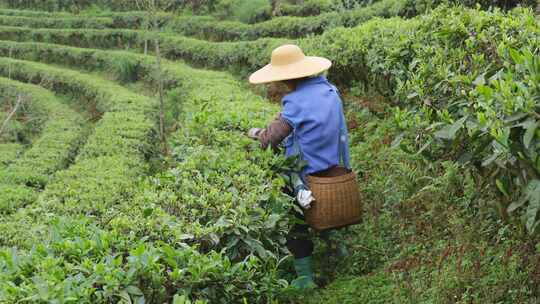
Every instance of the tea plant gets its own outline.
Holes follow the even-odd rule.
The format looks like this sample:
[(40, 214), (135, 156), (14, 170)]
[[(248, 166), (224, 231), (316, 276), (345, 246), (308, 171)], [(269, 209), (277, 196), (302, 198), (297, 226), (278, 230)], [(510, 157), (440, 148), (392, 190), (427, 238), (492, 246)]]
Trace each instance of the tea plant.
[[(499, 302), (535, 302), (538, 291), (535, 238), (538, 222), (538, 74), (538, 20), (531, 10), (493, 11), (446, 6), (430, 11), (439, 1), (380, 1), (352, 9), (303, 18), (280, 17), (254, 24), (217, 21), (209, 16), (176, 16), (171, 13), (155, 13), (158, 25), (164, 32), (138, 30), (145, 21), (144, 12), (93, 12), (80, 15), (1, 9), (0, 34), (0, 57), (0, 71), (13, 79), (6, 86), (30, 91), (36, 88), (16, 81), (38, 84), (66, 98), (97, 122), (83, 144), (79, 116), (72, 122), (60, 115), (40, 123), (41, 137), (57, 144), (49, 146), (37, 138), (30, 147), (0, 143), (0, 302), (131, 303), (206, 303), (341, 302), (398, 303), (418, 301), (440, 303)], [(226, 73), (198, 70), (174, 60), (183, 60), (201, 67), (227, 69), (243, 75), (265, 64), (274, 46), (295, 41), (309, 54), (330, 57), (334, 63), (328, 77), (357, 97), (346, 95), (354, 168), (359, 174), (367, 217), (362, 224), (331, 237), (352, 250), (346, 258), (331, 256), (332, 244), (317, 240), (316, 258), (323, 284), (340, 277), (326, 288), (298, 299), (289, 293), (290, 265), (283, 242), (290, 224), (291, 199), (281, 192), (285, 182), (278, 172), (288, 162), (243, 136), (251, 126), (261, 127), (279, 111)], [(156, 157), (157, 104), (144, 87), (162, 83), (168, 101), (170, 158), (164, 158), (159, 171), (149, 170)], [(90, 4), (84, 1), (6, 1), (12, 6), (79, 11)], [(157, 39), (163, 56), (161, 80), (154, 72), (153, 40)], [(95, 3), (124, 11), (133, 4), (120, 0)], [(57, 101), (48, 91), (37, 91), (31, 97)], [(194, 12), (211, 12), (210, 3), (199, 3)], [(512, 224), (521, 216), (529, 236)], [(46, 135), (69, 122), (73, 130)], [(35, 170), (14, 170), (29, 159)], [(516, 2), (480, 1), (511, 8)], [(186, 3), (159, 1), (168, 8), (177, 8)], [(415, 16), (423, 11), (427, 13), (411, 18), (372, 19), (374, 17)], [(47, 113), (67, 111), (69, 107), (51, 107)], [(259, 37), (301, 37), (320, 34), (297, 40)], [(355, 6), (351, 1), (343, 1), (348, 8)], [(212, 41), (178, 36), (182, 34)]]
[(37, 195), (33, 192), (42, 189), (48, 182), (51, 174), (65, 167), (72, 157), (75, 151), (80, 143), (83, 131), (81, 116), (71, 110), (48, 91), (36, 86), (21, 83), (0, 77), (0, 94), (5, 97), (13, 97), (23, 94), (34, 104), (39, 105), (47, 111), (48, 118), (43, 124), (40, 136), (33, 142), (31, 147), (18, 158), (11, 154), (12, 159), (6, 159), (8, 165), (4, 170), (0, 170), (0, 186), (3, 190), (0, 199), (0, 213), (10, 212), (34, 200)]

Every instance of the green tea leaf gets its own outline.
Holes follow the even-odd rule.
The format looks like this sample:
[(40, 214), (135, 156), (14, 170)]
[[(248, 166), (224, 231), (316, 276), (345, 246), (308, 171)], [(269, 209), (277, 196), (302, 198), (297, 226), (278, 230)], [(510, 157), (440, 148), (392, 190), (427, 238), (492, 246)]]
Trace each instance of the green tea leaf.
[(506, 189), (506, 188), (503, 183), (500, 179), (496, 179), (496, 185), (500, 192), (504, 194), (507, 197), (509, 197), (509, 195)]
[(518, 64), (522, 64), (524, 61), (524, 56), (517, 51), (516, 49), (510, 48), (509, 51), (509, 53), (514, 62)]
[(538, 222), (536, 220), (538, 211), (540, 208), (540, 180), (536, 179), (530, 181), (525, 191), (525, 197), (528, 202), (528, 206), (526, 214), (526, 227), (529, 233), (532, 233), (537, 225)]
[(523, 140), (524, 146), (528, 149), (533, 138), (538, 125), (536, 121), (534, 120), (530, 120), (526, 122), (524, 127), (526, 131), (523, 136)]
[(455, 138), (456, 134), (463, 126), (468, 117), (469, 116), (464, 116), (466, 117), (463, 117), (457, 121), (450, 125), (445, 126), (444, 128), (434, 133), (435, 137), (442, 139), (448, 140), (452, 140)]

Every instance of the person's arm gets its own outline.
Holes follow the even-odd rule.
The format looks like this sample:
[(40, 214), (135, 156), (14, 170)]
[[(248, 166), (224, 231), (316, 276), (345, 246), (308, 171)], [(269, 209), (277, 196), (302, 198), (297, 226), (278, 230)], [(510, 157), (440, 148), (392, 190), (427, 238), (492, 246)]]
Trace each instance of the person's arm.
[(280, 143), (291, 133), (293, 129), (288, 122), (279, 115), (276, 119), (269, 124), (266, 129), (251, 129), (248, 135), (253, 138), (259, 140), (263, 149), (266, 149), (269, 145), (275, 150), (277, 150)]
[(293, 129), (286, 120), (279, 115), (277, 118), (264, 129), (259, 132), (258, 137), (262, 148), (265, 149), (270, 145), (274, 150), (278, 149), (279, 144), (290, 134), (291, 134)]

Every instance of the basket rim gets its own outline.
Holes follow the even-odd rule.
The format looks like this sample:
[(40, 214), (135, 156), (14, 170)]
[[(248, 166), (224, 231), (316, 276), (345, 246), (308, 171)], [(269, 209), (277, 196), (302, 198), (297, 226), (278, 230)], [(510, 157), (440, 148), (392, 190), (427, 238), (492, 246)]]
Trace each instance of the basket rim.
[(334, 184), (347, 182), (351, 180), (356, 180), (356, 172), (352, 171), (348, 173), (340, 176), (334, 177), (318, 177), (310, 175), (307, 176), (308, 183), (311, 184), (313, 183), (318, 184)]

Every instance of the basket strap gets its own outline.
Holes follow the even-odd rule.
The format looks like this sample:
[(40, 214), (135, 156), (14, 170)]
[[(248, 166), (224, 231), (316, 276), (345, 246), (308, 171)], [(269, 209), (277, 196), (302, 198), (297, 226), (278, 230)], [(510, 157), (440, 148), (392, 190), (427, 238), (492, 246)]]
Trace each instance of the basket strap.
[(351, 169), (348, 142), (348, 134), (345, 122), (345, 117), (343, 113), (343, 107), (342, 109), (342, 117), (340, 129), (338, 148), (339, 151), (340, 165), (348, 169)]
[[(300, 190), (304, 190), (309, 189), (309, 188), (305, 180), (305, 177), (300, 173), (302, 172), (296, 172), (292, 171), (290, 175), (294, 191), (294, 195), (296, 196), (298, 194)], [(303, 151), (302, 151), (301, 147), (298, 143), (298, 139), (297, 135), (296, 130), (293, 129), (293, 134), (292, 132), (293, 140), (293, 150), (296, 152), (299, 157), (299, 161), (303, 161), (304, 159)]]

